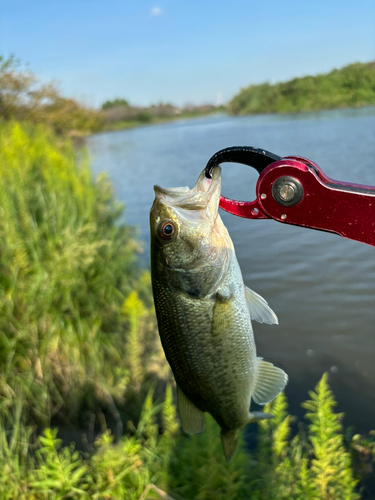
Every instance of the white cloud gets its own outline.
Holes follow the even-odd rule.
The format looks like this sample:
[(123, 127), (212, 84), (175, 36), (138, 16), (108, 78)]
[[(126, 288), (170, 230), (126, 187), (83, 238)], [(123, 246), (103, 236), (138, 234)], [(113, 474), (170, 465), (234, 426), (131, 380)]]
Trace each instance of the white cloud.
[(151, 16), (160, 16), (162, 12), (161, 8), (159, 7), (155, 7), (151, 9)]

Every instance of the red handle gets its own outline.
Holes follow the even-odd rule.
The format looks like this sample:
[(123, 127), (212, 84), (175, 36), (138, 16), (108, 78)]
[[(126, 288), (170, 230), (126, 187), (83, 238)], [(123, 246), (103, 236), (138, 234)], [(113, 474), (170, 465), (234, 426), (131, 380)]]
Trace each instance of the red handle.
[(241, 202), (222, 197), (220, 201), (220, 207), (235, 215), (247, 218), (258, 219), (271, 218), (280, 222), (336, 233), (346, 238), (369, 244), (375, 246), (375, 187), (365, 186), (334, 181), (325, 175), (318, 165), (302, 157), (287, 157), (272, 163), (262, 171), (259, 177), (256, 188), (257, 199), (252, 202)]

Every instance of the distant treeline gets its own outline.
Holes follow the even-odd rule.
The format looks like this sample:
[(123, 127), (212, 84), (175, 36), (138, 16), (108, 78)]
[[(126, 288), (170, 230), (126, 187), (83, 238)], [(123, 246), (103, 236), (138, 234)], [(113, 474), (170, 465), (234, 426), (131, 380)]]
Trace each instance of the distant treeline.
[(253, 85), (243, 89), (229, 102), (227, 109), (230, 114), (239, 115), (263, 113), (287, 113), (349, 107), (358, 107), (370, 105), (375, 105), (375, 62), (368, 63), (357, 63), (349, 65), (340, 69), (336, 69), (327, 74), (297, 78), (284, 82), (272, 85), (268, 83)]
[(117, 98), (111, 101), (106, 101), (102, 106), (102, 112), (105, 118), (106, 125), (103, 127), (108, 130), (115, 129), (124, 128), (138, 124), (156, 123), (164, 121), (169, 121), (178, 118), (183, 118), (206, 115), (225, 110), (223, 106), (216, 106), (208, 104), (199, 106), (191, 105), (187, 105), (181, 108), (168, 103), (161, 103), (145, 107), (135, 106), (130, 104), (124, 99)]
[(33, 73), (13, 57), (5, 58), (0, 56), (0, 120), (7, 121), (14, 119), (34, 124), (42, 123), (58, 134), (80, 135), (107, 130), (121, 129), (138, 125), (168, 121), (178, 118), (204, 115), (225, 109), (211, 105), (194, 106), (189, 104), (182, 108), (165, 103), (161, 103), (147, 107), (133, 106), (126, 100), (122, 98), (107, 101), (98, 109), (90, 107), (74, 99), (62, 96), (55, 83), (41, 84)]
[(147, 124), (158, 123), (177, 119), (208, 115), (214, 113), (226, 111), (233, 115), (264, 113), (284, 113), (371, 105), (375, 105), (375, 63), (356, 63), (323, 75), (308, 76), (272, 85), (268, 83), (252, 85), (242, 90), (228, 103), (227, 107), (208, 104), (198, 106), (190, 104), (180, 107), (167, 103), (160, 103), (148, 106), (135, 106), (123, 97), (105, 101), (100, 109), (90, 107), (72, 98), (64, 97), (59, 90), (55, 83), (41, 84), (33, 73), (13, 57), (5, 58), (0, 56), (0, 122), (13, 119), (34, 124), (42, 123), (59, 135), (83, 135), (108, 130), (114, 130)]

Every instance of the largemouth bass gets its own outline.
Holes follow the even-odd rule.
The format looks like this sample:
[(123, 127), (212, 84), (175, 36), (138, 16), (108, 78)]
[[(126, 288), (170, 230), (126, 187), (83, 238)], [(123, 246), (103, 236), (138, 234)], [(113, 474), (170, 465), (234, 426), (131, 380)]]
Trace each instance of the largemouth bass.
[(221, 170), (218, 166), (213, 173), (212, 179), (207, 179), (203, 170), (193, 189), (154, 187), (156, 196), (150, 213), (152, 286), (159, 331), (163, 347), (177, 384), (178, 405), (183, 429), (188, 433), (195, 434), (204, 431), (204, 412), (209, 412), (220, 426), (223, 449), (226, 459), (230, 460), (237, 446), (237, 432), (240, 427), (254, 420), (272, 417), (262, 412), (250, 412), (251, 399), (262, 405), (274, 399), (283, 389), (287, 382), (287, 376), (283, 370), (257, 357), (251, 320), (273, 324), (277, 323), (277, 318), (264, 299), (245, 286), (231, 239), (218, 213), (218, 208), (221, 189)]

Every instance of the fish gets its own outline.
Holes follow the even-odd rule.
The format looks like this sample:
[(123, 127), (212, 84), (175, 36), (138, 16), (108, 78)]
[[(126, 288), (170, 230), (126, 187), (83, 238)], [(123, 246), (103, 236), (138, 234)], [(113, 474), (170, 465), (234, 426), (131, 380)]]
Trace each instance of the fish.
[(208, 411), (219, 425), (224, 456), (228, 462), (236, 451), (239, 429), (250, 422), (273, 417), (263, 412), (250, 411), (251, 400), (260, 405), (270, 402), (283, 390), (288, 380), (287, 373), (257, 355), (251, 320), (278, 325), (277, 317), (263, 297), (245, 286), (231, 238), (218, 212), (221, 189), (221, 167), (214, 168), (211, 180), (202, 171), (194, 187), (166, 188), (154, 185), (155, 197), (150, 213), (151, 269), (152, 288), (158, 327), (162, 345), (176, 382), (177, 390), (177, 402), (183, 430), (190, 434), (196, 434), (204, 431), (205, 421), (204, 413)]

